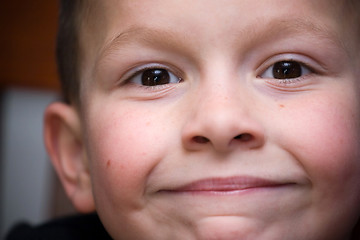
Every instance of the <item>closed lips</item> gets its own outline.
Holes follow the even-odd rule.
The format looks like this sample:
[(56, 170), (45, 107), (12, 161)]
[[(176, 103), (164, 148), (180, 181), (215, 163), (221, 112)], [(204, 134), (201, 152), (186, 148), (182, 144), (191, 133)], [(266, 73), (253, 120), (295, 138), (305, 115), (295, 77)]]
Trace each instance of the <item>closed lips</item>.
[(204, 179), (187, 184), (178, 188), (173, 189), (164, 191), (175, 192), (225, 192), (238, 191), (251, 189), (258, 188), (269, 188), (280, 187), (295, 184), (294, 182), (287, 182), (277, 181), (260, 178), (244, 176), (237, 176), (239, 177), (221, 178), (212, 178)]

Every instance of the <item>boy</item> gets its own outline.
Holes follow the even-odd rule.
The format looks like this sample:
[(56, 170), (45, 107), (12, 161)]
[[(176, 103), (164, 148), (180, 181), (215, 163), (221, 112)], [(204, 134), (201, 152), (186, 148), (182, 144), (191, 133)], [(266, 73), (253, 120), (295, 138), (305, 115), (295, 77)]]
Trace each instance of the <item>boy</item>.
[(296, 1), (274, 0), (263, 1), (243, 0), (212, 1), (206, 0), (150, 0), (108, 0), (104, 1), (63, 1), (63, 12), (59, 38), (59, 65), (66, 103), (55, 103), (49, 106), (45, 115), (45, 142), (53, 163), (69, 197), (80, 212), (87, 213), (96, 211), (106, 230), (113, 239), (195, 239), (334, 240), (357, 239), (354, 234), (360, 213), (360, 116), (359, 1), (343, 0), (300, 0)]

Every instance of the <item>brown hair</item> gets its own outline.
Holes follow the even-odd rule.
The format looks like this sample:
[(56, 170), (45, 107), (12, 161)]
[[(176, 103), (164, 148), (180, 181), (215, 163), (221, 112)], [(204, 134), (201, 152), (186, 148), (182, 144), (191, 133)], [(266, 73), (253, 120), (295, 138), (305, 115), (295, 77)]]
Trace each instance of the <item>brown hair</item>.
[(79, 28), (79, 15), (81, 15), (81, 10), (84, 0), (61, 0), (60, 4), (59, 25), (58, 29), (56, 53), (58, 69), (62, 88), (63, 100), (68, 103), (73, 103), (78, 101), (78, 97), (80, 85), (79, 74), (80, 57)]

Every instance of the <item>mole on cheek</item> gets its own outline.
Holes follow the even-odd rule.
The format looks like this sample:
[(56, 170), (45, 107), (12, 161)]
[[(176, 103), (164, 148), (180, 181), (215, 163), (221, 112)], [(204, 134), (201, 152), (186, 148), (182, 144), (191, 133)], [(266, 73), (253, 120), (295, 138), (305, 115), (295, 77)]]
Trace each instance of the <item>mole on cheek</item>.
[(111, 160), (108, 160), (106, 164), (106, 166), (108, 169), (111, 165)]
[(285, 107), (283, 104), (279, 104), (280, 109), (281, 108), (285, 108)]

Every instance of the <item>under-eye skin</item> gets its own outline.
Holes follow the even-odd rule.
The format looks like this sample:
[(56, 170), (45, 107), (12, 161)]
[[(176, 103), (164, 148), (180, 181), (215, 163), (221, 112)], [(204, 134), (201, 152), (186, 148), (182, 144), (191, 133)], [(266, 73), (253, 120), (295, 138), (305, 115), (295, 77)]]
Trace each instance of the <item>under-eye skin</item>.
[(129, 78), (128, 78), (127, 82), (138, 85), (146, 87), (165, 85), (170, 84), (174, 84), (178, 83), (182, 81), (182, 78), (177, 76), (168, 70), (164, 68), (158, 67), (150, 67), (152, 68), (147, 68), (141, 69), (137, 71)]

